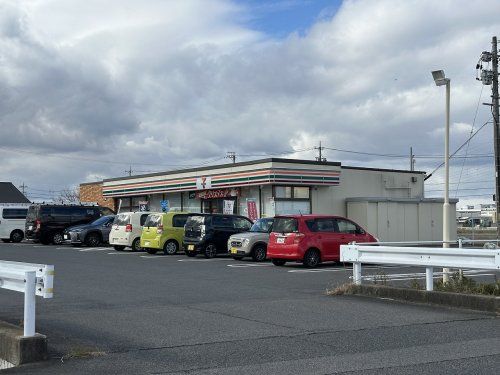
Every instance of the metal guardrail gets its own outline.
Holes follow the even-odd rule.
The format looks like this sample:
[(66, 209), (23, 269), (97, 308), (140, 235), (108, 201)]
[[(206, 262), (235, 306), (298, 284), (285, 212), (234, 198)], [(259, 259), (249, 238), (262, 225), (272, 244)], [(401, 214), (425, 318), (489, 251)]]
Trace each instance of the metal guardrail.
[(454, 248), (387, 246), (380, 245), (376, 246), (365, 244), (360, 244), (352, 243), (348, 245), (340, 245), (340, 261), (353, 263), (353, 280), (355, 284), (361, 284), (361, 263), (370, 264), (405, 265), (416, 266), (422, 266), (426, 268), (426, 289), (429, 291), (433, 290), (433, 267), (500, 270), (500, 249)]
[(53, 298), (54, 265), (35, 264), (7, 261), (0, 261), (0, 288), (11, 290), (24, 293), (24, 336), (29, 337), (35, 335), (35, 316), (36, 296), (40, 296), (44, 298)]

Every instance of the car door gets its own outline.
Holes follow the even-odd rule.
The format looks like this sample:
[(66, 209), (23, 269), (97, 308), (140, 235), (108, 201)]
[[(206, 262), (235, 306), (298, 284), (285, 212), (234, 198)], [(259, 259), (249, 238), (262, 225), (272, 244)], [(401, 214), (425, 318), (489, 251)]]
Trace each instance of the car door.
[(338, 229), (339, 239), (339, 250), (338, 257), (340, 260), (340, 245), (347, 244), (357, 240), (356, 234), (358, 227), (352, 222), (346, 219), (337, 218), (336, 221)]
[(184, 214), (176, 214), (172, 216), (172, 226), (167, 229), (172, 232), (168, 234), (170, 238), (174, 239), (181, 247), (184, 235), (184, 227), (186, 223), (189, 216), (190, 215)]
[(316, 239), (321, 252), (322, 260), (335, 260), (339, 255), (339, 245), (340, 247), (339, 237), (335, 220), (332, 218), (319, 218), (315, 220), (315, 225), (314, 230), (316, 233)]
[(227, 242), (228, 238), (233, 234), (236, 233), (234, 227), (233, 221), (233, 217), (228, 215), (214, 215), (212, 218), (213, 228), (214, 232), (213, 236), (213, 240), (217, 248), (217, 251), (220, 252), (226, 250)]
[(101, 231), (103, 240), (106, 242), (108, 242), (109, 236), (112, 226), (114, 219), (114, 217), (110, 217), (102, 226)]

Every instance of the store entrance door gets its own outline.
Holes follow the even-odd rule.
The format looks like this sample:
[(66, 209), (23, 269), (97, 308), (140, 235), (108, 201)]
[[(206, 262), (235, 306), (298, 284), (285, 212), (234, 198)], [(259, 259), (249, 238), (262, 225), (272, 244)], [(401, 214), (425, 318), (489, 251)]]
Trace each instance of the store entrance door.
[(224, 204), (224, 200), (231, 200), (235, 201), (234, 204), (233, 213), (236, 213), (236, 197), (230, 197), (222, 199), (220, 198), (214, 199), (203, 199), (202, 202), (202, 212), (205, 213), (218, 213), (222, 214), (223, 212)]

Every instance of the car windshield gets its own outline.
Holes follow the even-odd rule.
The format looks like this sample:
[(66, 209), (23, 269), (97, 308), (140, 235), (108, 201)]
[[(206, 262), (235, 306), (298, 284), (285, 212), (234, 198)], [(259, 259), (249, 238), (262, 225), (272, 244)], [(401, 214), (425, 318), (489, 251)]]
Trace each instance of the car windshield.
[(116, 216), (113, 223), (114, 225), (123, 226), (129, 224), (130, 216), (131, 215), (124, 214), (120, 214)]
[(275, 218), (274, 221), (273, 226), (272, 228), (273, 232), (286, 233), (290, 233), (297, 232), (298, 230), (298, 224), (297, 219), (293, 218)]
[(149, 215), (146, 220), (144, 224), (144, 227), (158, 227), (158, 226), (161, 222), (161, 216), (159, 215)]
[(96, 226), (105, 224), (106, 223), (109, 221), (109, 217), (107, 216), (103, 216), (105, 217), (102, 217), (98, 219), (91, 223), (93, 224), (90, 225), (96, 225)]
[(27, 219), (27, 220), (31, 221), (35, 221), (37, 217), (38, 211), (39, 206), (31, 206), (28, 208)]
[(258, 219), (252, 226), (250, 230), (250, 232), (258, 232), (265, 233), (269, 232), (270, 229), (273, 224), (274, 219)]

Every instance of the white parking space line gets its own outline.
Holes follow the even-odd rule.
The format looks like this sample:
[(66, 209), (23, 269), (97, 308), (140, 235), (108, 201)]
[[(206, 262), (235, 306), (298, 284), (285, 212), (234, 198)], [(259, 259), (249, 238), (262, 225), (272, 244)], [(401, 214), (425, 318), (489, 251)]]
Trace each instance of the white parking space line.
[(229, 264), (226, 266), (236, 268), (242, 268), (259, 267), (273, 267), (273, 265), (271, 264)]
[(168, 259), (169, 257), (170, 256), (166, 256), (158, 255), (160, 256), (150, 255), (142, 255), (139, 257), (147, 259)]
[[(367, 281), (380, 280), (401, 281), (405, 280), (420, 279), (425, 279), (425, 273), (407, 273), (405, 274), (392, 274), (374, 275), (370, 275), (362, 276), (362, 279)], [(464, 270), (463, 274), (469, 277), (488, 276), (493, 276), (490, 270)], [(433, 277), (436, 279), (442, 277), (442, 272), (435, 272)]]
[(137, 255), (135, 256), (139, 255), (138, 253), (134, 252), (109, 252), (106, 254), (111, 255)]
[[(321, 269), (323, 268), (317, 269), (297, 269), (289, 270), (286, 272), (295, 273), (311, 273), (332, 272), (346, 272), (344, 271), (352, 272), (352, 267), (346, 267), (344, 268), (329, 268)], [(399, 268), (410, 268), (414, 266), (389, 266), (371, 267), (367, 266), (369, 267), (364, 267), (361, 269), (366, 270), (386, 269)]]
[(179, 259), (176, 261), (183, 262), (205, 262), (222, 261), (232, 261), (232, 259)]
[(108, 251), (111, 249), (109, 248), (88, 248), (84, 249), (81, 249), (77, 251), (84, 252), (101, 251)]

